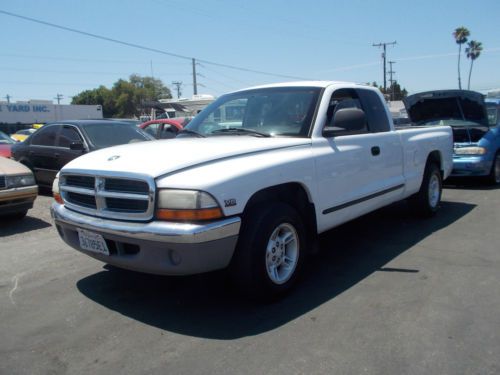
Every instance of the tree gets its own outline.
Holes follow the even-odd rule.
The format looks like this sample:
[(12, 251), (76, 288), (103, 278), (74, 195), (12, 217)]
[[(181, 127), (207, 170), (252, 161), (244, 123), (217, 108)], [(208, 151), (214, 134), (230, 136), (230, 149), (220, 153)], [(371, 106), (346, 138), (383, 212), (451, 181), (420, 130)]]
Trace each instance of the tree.
[(131, 117), (141, 115), (143, 101), (155, 101), (159, 99), (171, 98), (170, 90), (165, 86), (161, 80), (150, 77), (144, 77), (134, 74), (129, 77), (129, 80), (120, 79), (114, 83), (111, 90), (102, 85), (98, 88), (84, 91), (73, 97), (72, 104), (86, 104), (101, 105), (103, 109), (103, 113), (104, 117)]
[(382, 86), (378, 86), (376, 82), (373, 82), (372, 86), (374, 87), (378, 87), (382, 94), (388, 98), (390, 98), (394, 101), (401, 100), (407, 96), (408, 95), (408, 91), (404, 88), (403, 89), (397, 81), (393, 81), (389, 87), (385, 90)]
[(462, 26), (457, 28), (456, 28), (454, 32), (453, 33), (453, 38), (454, 36), (456, 42), (459, 46), (458, 59), (458, 81), (459, 89), (462, 89), (461, 84), (460, 64), (461, 52), (462, 45), (467, 42), (470, 33), (468, 29)]
[(465, 50), (466, 56), (471, 60), (469, 73), (468, 80), (468, 91), (470, 88), (470, 83), (474, 60), (478, 58), (480, 56), (482, 49), (483, 51), (482, 43), (474, 40), (472, 40), (467, 44), (467, 48)]

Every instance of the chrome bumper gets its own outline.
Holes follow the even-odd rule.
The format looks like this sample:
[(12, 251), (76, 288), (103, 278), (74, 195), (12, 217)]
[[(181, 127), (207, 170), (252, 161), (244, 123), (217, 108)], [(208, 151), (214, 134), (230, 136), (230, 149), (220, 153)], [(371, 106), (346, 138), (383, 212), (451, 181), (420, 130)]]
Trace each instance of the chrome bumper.
[[(171, 275), (183, 275), (200, 273), (225, 268), (229, 264), (237, 242), (241, 221), (240, 217), (234, 217), (204, 224), (177, 223), (156, 221), (144, 223), (132, 222), (126, 222), (96, 218), (72, 211), (60, 204), (53, 202), (51, 209), (51, 214), (61, 238), (72, 247), (88, 255), (107, 263), (120, 267), (147, 273)], [(110, 256), (90, 252), (82, 249), (79, 244), (77, 228), (85, 229), (102, 235), (106, 242), (112, 244), (114, 251)]]

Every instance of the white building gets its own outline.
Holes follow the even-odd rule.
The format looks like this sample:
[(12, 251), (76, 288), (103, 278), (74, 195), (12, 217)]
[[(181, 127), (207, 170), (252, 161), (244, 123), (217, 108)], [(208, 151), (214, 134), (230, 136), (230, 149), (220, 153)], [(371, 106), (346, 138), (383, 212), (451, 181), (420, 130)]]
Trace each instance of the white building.
[(31, 101), (10, 103), (4, 101), (0, 103), (0, 124), (22, 124), (45, 123), (63, 120), (90, 119), (99, 119), (103, 118), (102, 109), (100, 105), (64, 105), (54, 104), (50, 101), (40, 100), (29, 100)]

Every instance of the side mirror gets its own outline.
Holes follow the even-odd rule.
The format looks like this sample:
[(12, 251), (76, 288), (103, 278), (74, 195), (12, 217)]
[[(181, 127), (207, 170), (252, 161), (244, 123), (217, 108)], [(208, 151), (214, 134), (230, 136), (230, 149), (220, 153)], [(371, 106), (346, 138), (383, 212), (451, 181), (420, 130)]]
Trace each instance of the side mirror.
[(331, 126), (325, 126), (323, 130), (323, 136), (328, 137), (333, 137), (343, 135), (361, 134), (367, 130), (366, 121), (366, 116), (363, 110), (356, 108), (343, 108), (335, 112), (333, 120)]
[(84, 144), (80, 141), (74, 141), (70, 143), (70, 150), (82, 151), (85, 150)]

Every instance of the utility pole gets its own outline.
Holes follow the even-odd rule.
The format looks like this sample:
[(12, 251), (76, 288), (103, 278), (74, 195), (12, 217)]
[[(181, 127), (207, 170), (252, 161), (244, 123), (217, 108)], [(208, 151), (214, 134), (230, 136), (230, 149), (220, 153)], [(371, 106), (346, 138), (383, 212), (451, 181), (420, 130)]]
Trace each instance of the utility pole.
[(176, 87), (177, 94), (177, 98), (180, 98), (182, 94), (181, 90), (182, 82), (180, 81), (173, 81), (172, 84), (173, 85)]
[(54, 99), (55, 99), (57, 100), (57, 104), (60, 105), (60, 102), (63, 97), (63, 95), (58, 93)]
[(197, 95), (197, 82), (196, 67), (196, 63), (195, 58), (192, 58), (192, 62), (193, 86), (193, 95)]
[(7, 104), (10, 104), (10, 99), (11, 97), (8, 93), (5, 97), (7, 101)]
[(393, 66), (391, 66), (397, 62), (393, 61), (388, 61), (388, 62), (390, 66), (388, 73), (390, 78), (389, 79), (391, 90), (391, 100), (394, 100), (394, 84), (395, 80), (393, 78), (393, 74), (397, 73), (394, 71), (393, 70)]
[(383, 58), (383, 76), (384, 88), (384, 92), (385, 92), (387, 88), (386, 85), (386, 49), (387, 45), (394, 45), (398, 42), (395, 41), (393, 42), (381, 42), (376, 44), (374, 43), (373, 42), (372, 46), (377, 47), (383, 47), (382, 60)]

